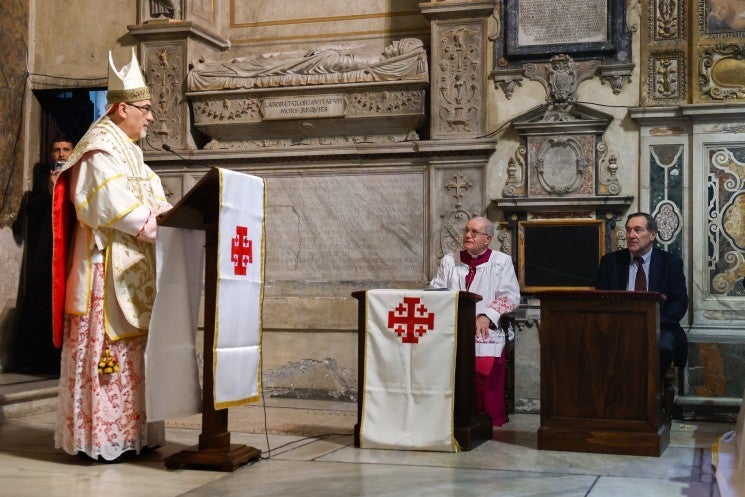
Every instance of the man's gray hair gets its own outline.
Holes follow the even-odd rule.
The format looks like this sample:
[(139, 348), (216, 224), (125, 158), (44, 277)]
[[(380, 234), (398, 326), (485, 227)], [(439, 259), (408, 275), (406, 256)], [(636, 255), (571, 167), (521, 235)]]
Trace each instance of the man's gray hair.
[(495, 232), (495, 226), (488, 218), (480, 216), (476, 216), (470, 219), (472, 220), (476, 220), (483, 224), (483, 230), (486, 235), (493, 237)]

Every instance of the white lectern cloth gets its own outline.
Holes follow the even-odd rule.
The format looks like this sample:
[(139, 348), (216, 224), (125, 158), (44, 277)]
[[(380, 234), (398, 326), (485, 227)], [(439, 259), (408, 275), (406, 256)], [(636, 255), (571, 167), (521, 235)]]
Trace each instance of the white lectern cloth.
[(454, 452), (460, 449), (454, 437), (453, 419), (457, 312), (458, 291), (378, 290), (366, 291), (366, 315), (364, 380), (360, 436), (360, 447), (367, 448), (444, 451)]
[[(215, 346), (213, 350), (214, 408), (219, 409), (245, 404), (260, 399), (261, 379), (261, 311), (263, 295), (264, 237), (264, 220), (265, 192), (263, 179), (245, 174), (218, 168), (220, 178), (217, 281), (217, 306), (215, 318)], [(202, 292), (204, 271), (203, 257), (205, 234), (200, 230), (185, 230), (160, 226), (156, 246), (158, 278), (158, 291), (154, 305), (146, 352), (147, 417), (149, 421), (179, 417), (200, 412), (201, 405), (194, 346), (198, 318), (199, 300)]]
[(261, 336), (264, 265), (264, 220), (265, 190), (262, 178), (220, 168), (220, 210), (219, 217), (217, 303), (215, 329), (214, 372), (214, 389), (215, 409), (242, 405), (259, 399), (261, 387)]
[(203, 286), (205, 231), (181, 229), (162, 226), (157, 229), (156, 260), (157, 273), (156, 284), (157, 294), (152, 313), (145, 355), (146, 396), (147, 421), (155, 421), (182, 417), (201, 412), (201, 396), (195, 347), (200, 300)]

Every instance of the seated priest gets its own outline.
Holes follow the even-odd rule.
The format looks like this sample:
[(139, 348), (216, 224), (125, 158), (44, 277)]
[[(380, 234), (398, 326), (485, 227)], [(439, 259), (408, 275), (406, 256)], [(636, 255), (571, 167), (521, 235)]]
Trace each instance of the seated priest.
[(430, 288), (443, 288), (468, 291), (481, 295), (483, 299), (476, 303), (476, 327), (475, 331), (476, 353), (477, 408), (491, 416), (493, 426), (501, 426), (507, 421), (504, 392), (505, 358), (504, 350), (507, 338), (504, 331), (498, 327), (500, 317), (504, 314), (513, 312), (519, 305), (520, 291), (511, 258), (502, 252), (492, 250), (488, 247), (495, 232), (494, 223), (483, 217), (472, 217), (465, 227), (462, 242), (462, 250), (447, 254), (442, 259), (437, 274), (430, 283)]
[(627, 248), (612, 252), (602, 257), (595, 284), (597, 290), (653, 291), (661, 293), (664, 299), (659, 308), (660, 333), (658, 346), (660, 350), (660, 374), (664, 376), (671, 362), (678, 366), (685, 366), (687, 359), (687, 339), (680, 322), (687, 310), (688, 296), (682, 258), (653, 246), (658, 230), (656, 221), (649, 213), (637, 212), (628, 216), (626, 223), (626, 234)]

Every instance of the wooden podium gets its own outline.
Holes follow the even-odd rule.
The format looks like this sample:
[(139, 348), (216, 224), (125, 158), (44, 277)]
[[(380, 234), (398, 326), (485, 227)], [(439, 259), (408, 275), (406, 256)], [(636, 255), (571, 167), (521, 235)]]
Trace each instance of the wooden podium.
[(659, 326), (658, 311), (661, 294), (654, 292), (593, 291), (548, 291), (535, 294), (541, 303), (540, 338), (541, 382), (541, 422), (538, 434), (538, 449), (650, 456), (660, 456), (669, 443), (669, 431), (662, 412), (661, 381), (658, 346)]
[(233, 471), (238, 467), (259, 458), (262, 451), (253, 447), (241, 444), (231, 444), (228, 428), (228, 409), (214, 409), (214, 380), (213, 376), (214, 356), (217, 277), (219, 209), (219, 193), (220, 183), (217, 169), (213, 168), (167, 213), (158, 218), (158, 225), (180, 228), (206, 230), (205, 254), (203, 374), (202, 397), (202, 428), (198, 445), (181, 451), (166, 458), (164, 462), (167, 468), (191, 467), (224, 471)]
[[(475, 305), (482, 297), (473, 293), (460, 291), (458, 301), (458, 311), (455, 380), (454, 407), (454, 436), (460, 446), (466, 452), (492, 438), (492, 420), (486, 413), (476, 411), (475, 363)], [(352, 296), (358, 300), (358, 381), (357, 422), (354, 429), (354, 445), (360, 447), (360, 436), (364, 382), (366, 302), (366, 291), (352, 292)]]

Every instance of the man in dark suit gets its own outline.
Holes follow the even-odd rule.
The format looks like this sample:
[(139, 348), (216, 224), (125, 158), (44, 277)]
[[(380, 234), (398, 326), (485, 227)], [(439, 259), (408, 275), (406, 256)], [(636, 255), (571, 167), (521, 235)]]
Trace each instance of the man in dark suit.
[(679, 322), (687, 311), (688, 297), (682, 260), (677, 256), (652, 246), (657, 235), (657, 223), (649, 213), (639, 212), (628, 216), (626, 223), (627, 248), (607, 254), (601, 259), (595, 285), (597, 290), (625, 290), (634, 291), (644, 290), (660, 292), (665, 299), (660, 305), (660, 336), (658, 345), (660, 350), (660, 370), (663, 375), (672, 361), (677, 366), (684, 366), (687, 361), (687, 338)]

